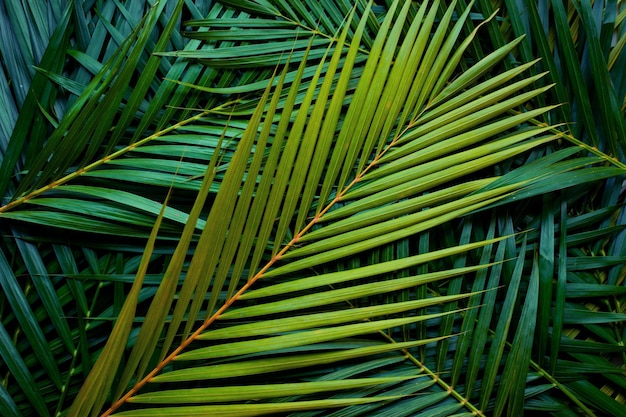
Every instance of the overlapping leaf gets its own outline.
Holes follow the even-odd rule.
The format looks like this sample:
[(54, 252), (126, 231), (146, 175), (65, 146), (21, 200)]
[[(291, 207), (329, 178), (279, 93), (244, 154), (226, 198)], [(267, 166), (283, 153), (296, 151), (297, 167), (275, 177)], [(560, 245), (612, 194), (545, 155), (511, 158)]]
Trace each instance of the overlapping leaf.
[[(24, 357), (9, 364), (18, 382), (0, 386), (0, 410), (8, 415), (21, 415), (14, 402), (25, 396), (40, 413), (50, 404), (63, 414), (70, 399), (75, 401), (68, 415), (208, 415), (372, 415), (520, 414), (524, 410), (618, 411), (620, 403), (594, 386), (624, 387), (624, 376), (601, 354), (623, 353), (621, 325), (623, 212), (618, 205), (621, 163), (538, 120), (570, 113), (569, 100), (560, 107), (550, 106), (550, 87), (529, 53), (527, 37), (507, 42), (487, 1), (479, 1), (480, 21), (471, 4), (388, 2), (233, 0), (213, 3), (206, 16), (189, 3), (188, 42), (176, 30), (183, 2), (159, 2), (150, 10), (137, 3), (106, 3), (92, 35), (88, 10), (73, 10), (85, 52), (70, 53), (83, 67), (69, 78), (54, 73), (57, 62), (43, 65), (39, 80), (79, 95), (59, 114), (41, 100), (45, 121), (28, 129), (34, 135), (54, 127), (50, 143), (40, 156), (18, 140), (28, 131), (19, 129), (11, 145), (20, 162), (5, 157), (5, 171), (14, 173), (1, 217), (14, 228), (2, 247), (12, 312), (1, 318), (13, 333), (3, 336), (2, 358), (20, 352)], [(36, 231), (23, 224), (60, 227), (82, 240), (52, 247), (32, 244)], [(594, 183), (607, 179), (604, 209), (578, 215), (567, 210), (593, 201)], [(61, 395), (37, 395), (48, 379), (33, 380), (26, 370), (42, 360)], [(588, 51), (596, 65), (612, 26), (607, 23)], [(150, 239), (163, 238), (153, 251), (118, 236), (145, 237), (158, 217)], [(16, 322), (26, 323), (36, 356), (21, 341)], [(617, 100), (609, 93), (597, 118), (606, 122)], [(518, 36), (525, 24), (512, 12), (519, 3), (507, 2), (510, 20)], [(585, 26), (600, 15), (597, 3), (592, 10), (578, 7)], [(38, 321), (56, 336), (46, 353)], [(170, 207), (162, 207), (163, 189), (174, 189)], [(606, 73), (599, 71), (593, 82), (607, 86)], [(104, 346), (110, 320), (115, 322), (112, 339)], [(581, 148), (559, 148), (563, 137)], [(484, 48), (486, 30), (496, 48)], [(578, 157), (579, 149), (590, 150), (594, 156)], [(616, 63), (621, 57), (618, 47), (609, 59)], [(595, 376), (589, 363), (607, 371)], [(557, 97), (565, 98), (563, 86), (556, 84)], [(16, 276), (32, 279), (20, 286)], [(67, 35), (60, 26), (57, 43)], [(88, 42), (89, 36), (112, 43)], [(559, 32), (567, 31), (561, 14)], [(610, 257), (602, 252), (610, 241)]]
[[(325, 55), (309, 54), (319, 45), (312, 38), (302, 55), (292, 52), (291, 59), (302, 59), (292, 85), (285, 85), (287, 70), (277, 77), (276, 92), (270, 82), (228, 164), (182, 286), (175, 294), (169, 278), (160, 288), (170, 287), (165, 299), (156, 298), (152, 305), (173, 304), (173, 320), (168, 324), (159, 319), (166, 331), (164, 348), (158, 350), (154, 344), (134, 347), (144, 363), (157, 363), (152, 371), (123, 379), (136, 381), (128, 394), (119, 389), (107, 414), (130, 402), (150, 397), (134, 395), (147, 384), (204, 380), (249, 380), (253, 376), (360, 358), (405, 346), (378, 342), (371, 347), (350, 347), (349, 338), (382, 335), (385, 329), (414, 328), (417, 322), (433, 320), (436, 316), (421, 314), (389, 319), (373, 319), (377, 314), (392, 315), (409, 310), (456, 300), (434, 297), (375, 307), (351, 307), (358, 299), (377, 297), (458, 276), (479, 273), (490, 265), (490, 250), (486, 250), (478, 266), (387, 279), (383, 273), (417, 266), (420, 256), (314, 275), (306, 271), (405, 239), (519, 193), (531, 193), (554, 175), (565, 175), (592, 161), (561, 163), (572, 152), (563, 152), (545, 163), (505, 175), (463, 183), (463, 179), (556, 138), (545, 134), (550, 128), (535, 127), (509, 132), (552, 108), (547, 107), (512, 115), (506, 112), (545, 92), (545, 88), (518, 93), (538, 78), (529, 78), (502, 89), (502, 84), (521, 71), (476, 84), (476, 80), (516, 45), (507, 45), (478, 64), (471, 79), (462, 79), (442, 90), (446, 100), (438, 98), (435, 86), (442, 85), (438, 63), (447, 60), (461, 30), (446, 31), (454, 9), (450, 7), (430, 37), (438, 8), (424, 3), (410, 20), (411, 2), (395, 2), (383, 20), (344, 115), (345, 97), (370, 10), (366, 9), (349, 45), (345, 44), (349, 30), (343, 29)], [(525, 376), (531, 353), (526, 345), (509, 354), (505, 371)], [(511, 391), (505, 384), (498, 389), (498, 403), (520, 410), (525, 389)], [(476, 290), (490, 289), (493, 298), (502, 267), (495, 265), (487, 286), (476, 283)], [(299, 85), (309, 61), (323, 58), (303, 91)], [(523, 320), (533, 320), (537, 303), (529, 294)], [(486, 336), (491, 315), (484, 308), (478, 318)], [(237, 340), (202, 346), (222, 332)], [(180, 408), (185, 413), (209, 413), (213, 406)], [(588, 181), (614, 174), (597, 169)], [(474, 350), (469, 363), (481, 364), (480, 350)], [(78, 397), (86, 401), (92, 387), (86, 384)], [(318, 351), (327, 342), (338, 343), (331, 352)], [(324, 407), (323, 403), (292, 403), (312, 408)], [(143, 415), (151, 410), (123, 412), (119, 415)], [(254, 302), (260, 290), (270, 301)], [(500, 353), (506, 341), (506, 332), (500, 334)], [(528, 341), (528, 335), (518, 330), (516, 337)], [(505, 251), (499, 251), (495, 261), (503, 262)], [(234, 403), (229, 410), (237, 414), (240, 406)], [(270, 324), (265, 332), (257, 319)], [(297, 318), (279, 318), (288, 311)], [(407, 347), (429, 342), (418, 339)], [(461, 28), (467, 12), (455, 24)], [(101, 370), (101, 375), (114, 373), (115, 369)], [(175, 403), (186, 402), (183, 392)], [(418, 295), (409, 291), (409, 301)], [(250, 289), (266, 283), (262, 290)], [(397, 337), (392, 330), (386, 338)], [(444, 314), (460, 314), (453, 309)], [(164, 393), (159, 398), (175, 397)]]

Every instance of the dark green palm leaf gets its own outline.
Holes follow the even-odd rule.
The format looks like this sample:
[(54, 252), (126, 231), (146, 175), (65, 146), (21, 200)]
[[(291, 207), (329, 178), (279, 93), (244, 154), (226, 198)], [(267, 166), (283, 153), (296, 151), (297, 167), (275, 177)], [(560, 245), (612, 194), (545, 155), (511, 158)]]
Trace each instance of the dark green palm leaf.
[[(618, 2), (540, 4), (505, 1), (497, 12), (487, 0), (472, 2), (226, 0), (214, 3), (165, 0), (157, 2), (73, 2), (65, 11), (38, 1), (29, 8), (0, 5), (3, 38), (0, 101), (9, 109), (0, 118), (2, 166), (0, 340), (0, 413), (7, 416), (166, 415), (415, 416), (548, 414), (553, 415), (619, 415), (624, 406), (624, 259), (623, 160), (624, 76), (617, 68), (624, 59), (624, 17)], [(561, 130), (571, 121), (573, 136)]]

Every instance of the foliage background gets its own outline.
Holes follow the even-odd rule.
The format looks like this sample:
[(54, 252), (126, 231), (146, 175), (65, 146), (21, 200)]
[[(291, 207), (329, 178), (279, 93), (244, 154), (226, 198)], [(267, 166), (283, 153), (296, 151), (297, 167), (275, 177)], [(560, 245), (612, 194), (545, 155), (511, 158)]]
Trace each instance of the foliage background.
[[(449, 85), (499, 47), (507, 51), (474, 81), (476, 85), (537, 58), (542, 59), (514, 80), (530, 80), (518, 90), (501, 87), (511, 98), (528, 92), (497, 121), (538, 109), (537, 114), (457, 153), (475, 160), (483, 146), (515, 132), (552, 126), (520, 144), (507, 144), (511, 157), (488, 162), (469, 173), (455, 166), (460, 176), (427, 191), (452, 195), (453, 187), (502, 176), (509, 185), (524, 177), (534, 179), (498, 203), (466, 212), (438, 213), (432, 223), (397, 239), (387, 239), (382, 228), (370, 231), (380, 244), (359, 246), (365, 237), (342, 241), (338, 232), (319, 241), (352, 248), (333, 261), (305, 253), (310, 241), (297, 242), (306, 219), (316, 217), (334, 194), (320, 199), (326, 179), (314, 183), (312, 203), (280, 212), (287, 220), (281, 233), (272, 227), (258, 254), (261, 265), (285, 267), (282, 278), (263, 277), (251, 290), (303, 277), (309, 280), (395, 261), (361, 282), (371, 284), (440, 272), (442, 277), (389, 293), (381, 286), (376, 293), (299, 311), (293, 297), (308, 295), (323, 299), (344, 283), (322, 289), (296, 288), (281, 298), (304, 322), (331, 311), (357, 317), (357, 309), (427, 299), (431, 303), (377, 314), (376, 325), (356, 334), (336, 323), (319, 324), (319, 329), (338, 328), (339, 336), (322, 342), (316, 339), (263, 352), (234, 353), (225, 359), (201, 358), (187, 366), (162, 358), (176, 347), (202, 348), (216, 342), (188, 338), (221, 304), (229, 306), (241, 286), (228, 269), (223, 285), (193, 289), (198, 310), (176, 311), (186, 279), (203, 259), (225, 259), (228, 226), (231, 231), (255, 221), (255, 209), (243, 215), (245, 183), (226, 174), (242, 167), (250, 172), (258, 141), (246, 155), (239, 144), (267, 136), (272, 144), (282, 119), (293, 130), (300, 112), (313, 120), (337, 113), (339, 133), (351, 103), (358, 100), (358, 81), (367, 77), (366, 65), (387, 18), (398, 23), (399, 39), (407, 39), (410, 25), (421, 4), (366, 1), (138, 1), (7, 1), (0, 4), (0, 143), (1, 243), (0, 264), (0, 413), (4, 416), (98, 415), (135, 385), (145, 393), (184, 388), (174, 394), (183, 401), (149, 411), (155, 399), (123, 400), (115, 409), (131, 415), (136, 410), (174, 415), (174, 407), (184, 406), (183, 415), (255, 415), (262, 411), (298, 415), (345, 415), (531, 415), (619, 415), (624, 413), (624, 275), (626, 214), (623, 207), (626, 89), (626, 11), (621, 1), (464, 1), (429, 4), (434, 24), (453, 43), (425, 50), (445, 63), (466, 39), (473, 39), (446, 79), (434, 64), (432, 84)], [(142, 385), (141, 379), (150, 370), (167, 371), (228, 363), (246, 368), (256, 356), (271, 364), (300, 355), (316, 355), (317, 366), (205, 382), (191, 381)], [(332, 64), (332, 54), (354, 2), (357, 7), (345, 47), (346, 55), (364, 14), (360, 47)], [(387, 85), (372, 75), (374, 101), (415, 85), (391, 71)], [(337, 362), (319, 360), (336, 353), (403, 343), (402, 347)], [(216, 321), (217, 341), (240, 324), (260, 326), (270, 318), (254, 317), (233, 322)], [(161, 302), (166, 281), (172, 308), (161, 308), (159, 320), (145, 320)], [(281, 330), (271, 321), (267, 340), (279, 333), (310, 337), (307, 329)], [(142, 323), (153, 323), (151, 342), (138, 338)], [(434, 149), (433, 160), (442, 171), (449, 152)], [(412, 197), (402, 194), (380, 204), (383, 211)], [(337, 81), (324, 93), (323, 82), (335, 65)], [(191, 388), (201, 388), (205, 403), (193, 405)], [(245, 275), (254, 276), (248, 256), (242, 248)], [(332, 207), (349, 211), (357, 196)], [(399, 262), (420, 254), (428, 257), (407, 266)], [(305, 270), (289, 270), (298, 260), (309, 260)], [(252, 386), (271, 384), (265, 398)], [(399, 54), (380, 64), (392, 71)], [(234, 385), (232, 398), (215, 387)], [(412, 348), (425, 338), (450, 337)], [(398, 219), (423, 211), (414, 205)], [(459, 202), (480, 187), (458, 193)], [(262, 337), (256, 334), (237, 337), (242, 342)], [(453, 313), (420, 321), (421, 315)], [(408, 18), (405, 25), (399, 17), (405, 4)], [(267, 167), (271, 147), (259, 162)], [(242, 202), (229, 212), (224, 202)], [(345, 87), (339, 87), (340, 74), (347, 74)], [(177, 317), (188, 326), (172, 327)], [(524, 34), (515, 48), (505, 47)], [(307, 93), (316, 98), (308, 108)]]

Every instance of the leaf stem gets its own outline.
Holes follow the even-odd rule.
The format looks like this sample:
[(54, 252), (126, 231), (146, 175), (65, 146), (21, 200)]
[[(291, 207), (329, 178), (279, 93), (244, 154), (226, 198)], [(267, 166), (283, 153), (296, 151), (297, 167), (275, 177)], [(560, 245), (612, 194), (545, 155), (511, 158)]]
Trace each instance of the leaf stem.
[[(556, 128), (559, 126), (555, 126), (548, 131), (559, 137), (563, 138), (573, 144), (582, 148), (606, 161), (608, 163), (626, 171), (626, 165), (615, 157), (613, 157), (607, 154), (595, 147), (587, 144), (571, 135)], [(528, 121), (540, 127), (547, 127), (547, 124), (536, 119), (533, 118)], [(511, 114), (519, 114), (519, 112), (514, 111), (510, 111)]]
[[(485, 417), (483, 411), (479, 409), (465, 397), (448, 384), (436, 373), (432, 371), (406, 349), (402, 349), (402, 352), (405, 353), (409, 360), (415, 364), (435, 382), (463, 406), (467, 408), (473, 415)], [(392, 343), (398, 343), (383, 331), (378, 332), (386, 339)]]

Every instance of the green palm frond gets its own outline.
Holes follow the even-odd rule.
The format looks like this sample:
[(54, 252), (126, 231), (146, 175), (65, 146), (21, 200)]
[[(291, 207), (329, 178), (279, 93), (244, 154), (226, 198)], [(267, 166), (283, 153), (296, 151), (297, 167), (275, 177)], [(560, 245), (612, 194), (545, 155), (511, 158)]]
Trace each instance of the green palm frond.
[[(248, 376), (360, 358), (394, 348), (385, 341), (377, 347), (344, 349), (320, 354), (316, 345), (401, 327), (411, 332), (417, 323), (434, 317), (421, 315), (359, 323), (358, 306), (346, 318), (355, 324), (340, 325), (328, 318), (338, 314), (306, 312), (328, 305), (343, 309), (351, 305), (350, 300), (376, 296), (475, 272), (473, 266), (378, 282), (366, 266), (307, 277), (306, 271), (419, 233), (494, 202), (549, 174), (538, 169), (522, 180), (517, 172), (496, 187), (482, 191), (487, 184), (462, 184), (430, 194), (417, 195), (541, 145), (554, 137), (535, 138), (547, 130), (534, 127), (523, 133), (498, 136), (550, 109), (546, 107), (499, 119), (502, 114), (546, 90), (540, 89), (510, 97), (529, 83), (521, 83), (488, 95), (492, 81), (454, 101), (449, 98), (466, 89), (472, 79), (460, 78), (446, 88), (446, 110), (431, 109), (426, 99), (429, 95), (436, 104), (439, 63), (445, 63), (460, 30), (454, 30), (446, 41), (446, 23), (452, 16), (453, 7), (444, 15), (432, 39), (428, 39), (438, 9), (422, 6), (402, 40), (400, 36), (411, 4), (394, 4), (381, 25), (340, 127), (340, 112), (367, 18), (362, 18), (344, 58), (344, 67), (338, 67), (348, 32), (344, 30), (329, 53), (327, 69), (321, 63), (299, 103), (299, 77), (286, 96), (283, 116), (277, 111), (286, 73), (285, 69), (271, 98), (267, 88), (228, 166), (177, 298), (172, 283), (182, 262), (160, 287), (165, 298), (154, 302), (173, 304), (173, 317), (168, 326), (161, 312), (157, 312), (167, 332), (157, 368), (148, 373), (144, 365), (133, 378), (137, 365), (150, 362), (157, 351), (153, 324), (144, 339), (141, 331), (121, 385), (136, 379), (136, 385), (112, 406), (114, 411), (147, 382), (166, 383)], [(517, 388), (526, 377), (518, 372), (529, 365), (534, 328), (521, 325), (515, 335), (527, 343), (510, 352), (504, 371), (520, 375), (497, 391), (496, 414), (505, 403), (512, 410), (521, 410), (524, 391)], [(188, 346), (219, 337), (204, 332), (216, 323), (237, 338), (256, 338), (192, 349)], [(89, 412), (91, 391), (103, 392), (107, 387), (87, 382), (70, 414), (80, 415)], [(188, 406), (179, 412), (195, 413), (245, 413), (246, 406)], [(272, 301), (234, 308), (230, 305), (256, 299), (256, 291), (248, 289), (259, 281), (269, 282), (264, 289)], [(276, 318), (265, 332), (250, 322), (258, 318), (299, 311), (297, 320)], [(538, 299), (528, 296), (520, 320), (535, 322)], [(305, 273), (305, 277), (292, 281), (288, 292), (274, 290), (272, 282)], [(370, 282), (324, 292), (323, 287), (353, 281), (358, 274)], [(496, 289), (501, 268), (496, 266), (485, 289)], [(94, 374), (94, 381), (112, 380), (110, 369)], [(302, 56), (315, 60), (320, 56), (308, 54), (318, 45), (312, 40)], [(185, 370), (170, 370), (172, 361), (186, 361)], [(484, 326), (490, 322), (484, 308), (477, 321)], [(229, 325), (231, 319), (245, 319), (247, 324)], [(186, 403), (184, 395), (163, 394)], [(313, 407), (315, 403), (304, 402), (291, 407)], [(484, 269), (491, 257), (487, 251), (486, 260), (477, 267)], [(142, 415), (143, 411), (127, 411), (121, 415)], [(504, 54), (496, 53), (484, 59), (500, 59)], [(309, 295), (292, 295), (321, 287)], [(553, 176), (556, 164), (545, 166)], [(455, 23), (461, 29), (466, 14)], [(339, 75), (331, 97), (335, 72)], [(506, 333), (500, 333), (501, 344), (506, 342)], [(152, 323), (157, 319), (148, 314), (146, 321)], [(297, 73), (304, 74), (305, 59)], [(291, 109), (299, 106), (294, 120)], [(481, 69), (494, 65), (480, 62)], [(324, 81), (317, 81), (325, 68)], [(276, 119), (273, 135), (270, 122)], [(494, 259), (502, 263), (503, 253)], [(250, 354), (263, 359), (247, 359)], [(192, 324), (201, 320), (199, 329)]]
[[(28, 79), (27, 95), (5, 88), (0, 97), (12, 107), (1, 120), (3, 136), (0, 278), (0, 414), (10, 416), (286, 415), (293, 416), (523, 415), (537, 410), (554, 415), (619, 415), (624, 406), (623, 339), (624, 216), (619, 187), (624, 171), (618, 131), (590, 133), (595, 120), (616, 121), (617, 86), (599, 105), (599, 115), (587, 112), (585, 91), (576, 91), (574, 107), (582, 106), (583, 134), (561, 132), (572, 109), (564, 79), (555, 78), (555, 60), (534, 60), (532, 41), (548, 52), (549, 43), (535, 32), (545, 10), (532, 10), (525, 23), (516, 2), (495, 13), (490, 2), (331, 1), (231, 0), (218, 2), (103, 3), (98, 11), (78, 2), (65, 10), (45, 9), (58, 23), (45, 48), (42, 33), (37, 71), (22, 63), (0, 68), (5, 79)], [(607, 55), (605, 26), (585, 48), (594, 61), (594, 84), (620, 85), (597, 61), (619, 62), (621, 33)], [(570, 40), (558, 39), (576, 89), (591, 72), (576, 73)], [(597, 19), (599, 8), (576, 5), (585, 28)], [(555, 4), (556, 34), (563, 39), (567, 16)], [(44, 8), (18, 15), (30, 22), (41, 21)], [(19, 23), (16, 10), (0, 10)], [(622, 30), (623, 19), (614, 18), (613, 30)], [(26, 38), (13, 28), (21, 50)]]

